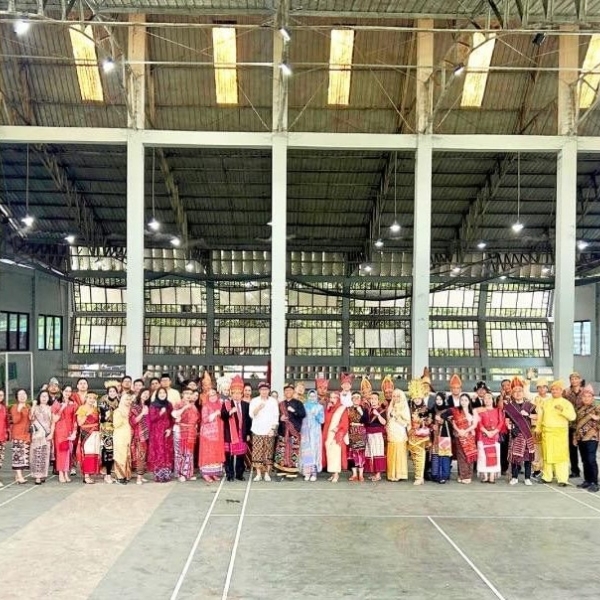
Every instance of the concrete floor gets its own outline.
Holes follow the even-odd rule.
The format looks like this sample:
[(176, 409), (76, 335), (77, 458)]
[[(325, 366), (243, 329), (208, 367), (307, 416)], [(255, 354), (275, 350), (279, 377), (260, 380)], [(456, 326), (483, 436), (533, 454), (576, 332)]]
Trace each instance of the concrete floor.
[(329, 484), (324, 478), (311, 485), (302, 481), (207, 484), (199, 482), (119, 486), (102, 484), (89, 486), (76, 482), (60, 486), (54, 477), (42, 486), (10, 484), (11, 472), (5, 467), (0, 475), (6, 486), (0, 490), (0, 553), (3, 574), (0, 595), (1, 600), (24, 599), (226, 599), (261, 600), (339, 599), (459, 599), (464, 600), (598, 598), (600, 593), (599, 551), (597, 533), (600, 522), (600, 496), (576, 489), (542, 485), (510, 487), (503, 481), (493, 486), (474, 483), (469, 486), (427, 484), (419, 488), (406, 483)]

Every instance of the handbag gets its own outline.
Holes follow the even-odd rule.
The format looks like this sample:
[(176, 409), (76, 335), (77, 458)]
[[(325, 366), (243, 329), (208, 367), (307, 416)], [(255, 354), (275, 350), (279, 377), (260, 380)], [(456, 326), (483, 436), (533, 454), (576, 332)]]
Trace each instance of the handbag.
[(430, 437), (431, 432), (429, 428), (427, 427), (420, 427), (415, 430), (415, 435), (418, 437)]

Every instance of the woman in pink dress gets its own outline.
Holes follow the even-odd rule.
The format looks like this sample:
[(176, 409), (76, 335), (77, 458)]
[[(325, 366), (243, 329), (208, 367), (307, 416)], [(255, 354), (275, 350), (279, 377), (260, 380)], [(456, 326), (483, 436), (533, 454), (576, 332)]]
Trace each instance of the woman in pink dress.
[(66, 386), (58, 400), (53, 403), (51, 408), (53, 416), (54, 424), (55, 467), (58, 472), (59, 482), (64, 483), (70, 482), (69, 472), (71, 467), (71, 458), (73, 442), (76, 430), (75, 419), (76, 403), (71, 399), (72, 389), (70, 386)]
[(81, 470), (86, 484), (95, 484), (93, 476), (99, 473), (100, 449), (100, 435), (99, 431), (100, 425), (99, 412), (97, 408), (97, 395), (88, 391), (85, 396), (85, 402), (77, 409), (76, 416), (80, 431), (80, 436), (79, 441), (81, 461)]
[(202, 422), (200, 428), (200, 439), (199, 466), (203, 479), (208, 483), (220, 480), (223, 474), (223, 466), (225, 459), (225, 449), (223, 425), (221, 414), (221, 400), (215, 389), (210, 389), (201, 409)]
[(148, 416), (149, 428), (148, 463), (148, 470), (154, 471), (155, 481), (161, 483), (171, 481), (173, 472), (174, 452), (172, 433), (173, 422), (172, 413), (172, 406), (168, 399), (167, 389), (159, 388), (156, 393), (155, 400), (151, 403)]

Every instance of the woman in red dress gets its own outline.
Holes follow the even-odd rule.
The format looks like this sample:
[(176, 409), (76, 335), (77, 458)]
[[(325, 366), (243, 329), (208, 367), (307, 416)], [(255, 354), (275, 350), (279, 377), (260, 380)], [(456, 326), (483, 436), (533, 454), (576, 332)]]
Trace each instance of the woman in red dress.
[(77, 409), (76, 416), (80, 431), (79, 436), (79, 444), (81, 460), (81, 470), (86, 484), (95, 484), (93, 477), (99, 472), (100, 446), (99, 421), (99, 413), (97, 407), (97, 395), (88, 391), (85, 396), (85, 403)]
[(202, 405), (200, 435), (199, 466), (203, 479), (208, 483), (220, 480), (223, 474), (223, 464), (225, 460), (224, 439), (223, 423), (221, 416), (221, 403), (220, 398), (215, 389), (210, 389)]
[(200, 416), (198, 410), (194, 403), (195, 401), (193, 391), (185, 388), (181, 396), (183, 405), (173, 411), (173, 416), (175, 420), (174, 431), (175, 471), (175, 475), (181, 483), (190, 480), (196, 480), (194, 473), (194, 452), (197, 439), (198, 423)]
[(71, 466), (71, 458), (73, 442), (75, 438), (76, 429), (75, 420), (76, 403), (71, 399), (72, 389), (70, 386), (66, 386), (58, 400), (52, 404), (52, 412), (55, 425), (54, 430), (55, 466), (58, 473), (60, 483), (66, 483), (71, 481), (69, 474)]
[(155, 400), (151, 403), (148, 416), (149, 426), (148, 465), (148, 470), (154, 471), (155, 481), (160, 483), (170, 481), (173, 473), (174, 451), (172, 435), (173, 420), (172, 415), (172, 406), (168, 399), (168, 394), (165, 388), (159, 388), (156, 393)]

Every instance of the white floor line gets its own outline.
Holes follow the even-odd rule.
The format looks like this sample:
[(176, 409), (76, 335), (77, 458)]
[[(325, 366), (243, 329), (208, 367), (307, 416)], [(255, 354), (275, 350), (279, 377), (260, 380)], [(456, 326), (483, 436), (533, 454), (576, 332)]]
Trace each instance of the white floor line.
[(506, 600), (505, 598), (489, 580), (477, 567), (469, 558), (458, 546), (445, 532), (431, 517), (427, 517), (430, 522), (466, 562), (499, 600)]
[[(430, 494), (437, 495), (458, 494), (486, 494), (490, 495), (503, 494), (542, 494), (551, 493), (540, 489), (536, 490), (536, 486), (526, 488), (523, 484), (519, 489), (506, 485), (507, 489), (489, 488), (485, 490), (479, 489), (474, 489), (471, 485), (461, 486), (461, 489), (450, 489), (446, 486), (430, 486), (426, 485), (422, 486), (403, 486), (396, 489), (391, 486), (387, 487), (384, 483), (384, 487), (380, 488), (386, 492), (395, 492), (417, 494)], [(294, 490), (294, 484), (287, 485), (284, 483), (271, 486), (253, 487), (253, 493), (262, 492), (341, 492), (348, 493), (348, 490), (352, 490), (352, 493), (364, 493), (372, 491), (380, 486), (370, 484), (366, 485), (354, 484), (351, 486), (341, 486), (333, 484), (327, 488), (319, 486), (296, 487)]]
[(547, 484), (544, 484), (554, 492), (562, 495), (592, 510), (596, 512), (600, 513), (600, 509), (580, 500), (572, 495), (564, 492), (562, 490), (556, 489)]
[(225, 478), (223, 478), (218, 488), (206, 514), (191, 549), (187, 559), (181, 572), (171, 596), (171, 600), (176, 600), (192, 561), (213, 510), (220, 493), (223, 488)]
[[(18, 482), (14, 481), (13, 482), (3, 486), (3, 487), (0, 488), (0, 491), (5, 490), (11, 487), (17, 483)], [(27, 478), (31, 476), (28, 474), (24, 477)]]
[(249, 477), (243, 502), (235, 537), (229, 564), (226, 578), (222, 595), (222, 600), (226, 600), (228, 596), (230, 586), (238, 547), (247, 504), (252, 481), (252, 477)]
[[(41, 487), (42, 486), (37, 486), (33, 484), (30, 485), (32, 486), (22, 492), (5, 501), (1, 503), (0, 502), (0, 507), (2, 507), (12, 502), (18, 498), (32, 491)], [(47, 479), (49, 480), (55, 477), (54, 474)], [(9, 485), (4, 487), (9, 487), (14, 484), (9, 484), (11, 485)]]
[[(591, 520), (600, 520), (600, 517), (578, 516), (527, 516), (523, 515), (507, 516), (443, 515), (425, 515), (404, 514), (400, 515), (369, 515), (369, 519), (421, 519), (434, 518), (446, 520), (523, 520), (527, 521), (534, 520), (580, 520), (584, 521)], [(303, 518), (315, 519), (347, 518), (348, 514), (312, 513), (295, 514), (271, 513), (258, 513), (254, 514), (246, 514), (244, 518), (281, 518), (288, 519), (293, 517), (298, 519)], [(221, 513), (217, 514), (213, 514), (211, 518), (231, 518), (240, 516), (236, 513)]]

